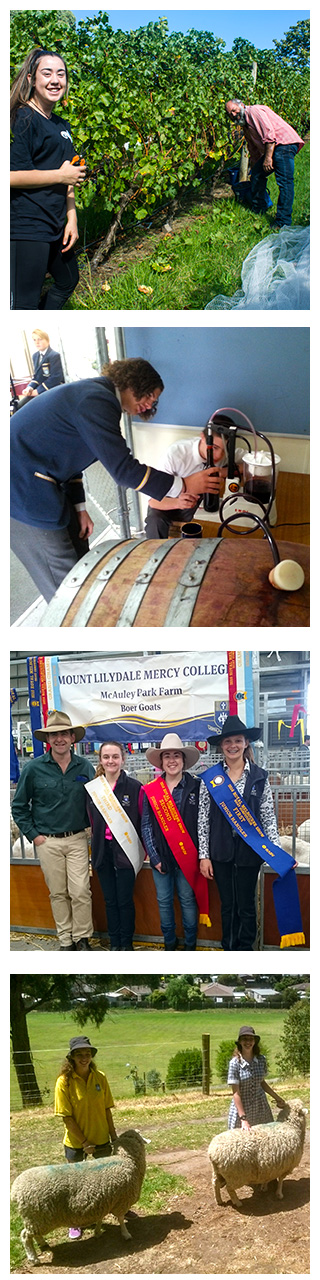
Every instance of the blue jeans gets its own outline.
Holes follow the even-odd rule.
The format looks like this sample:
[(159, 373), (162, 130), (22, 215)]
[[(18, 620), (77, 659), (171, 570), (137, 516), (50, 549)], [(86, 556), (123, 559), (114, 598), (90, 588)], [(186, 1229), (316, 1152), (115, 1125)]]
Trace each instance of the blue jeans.
[[(291, 225), (292, 212), (294, 196), (294, 164), (295, 156), (298, 150), (298, 144), (286, 145), (280, 144), (275, 147), (273, 155), (273, 169), (279, 190), (276, 218), (277, 226)], [(263, 157), (252, 167), (250, 185), (249, 202), (253, 210), (257, 212), (264, 212), (266, 208), (266, 188), (268, 175), (263, 170)]]
[(185, 949), (195, 950), (197, 935), (197, 922), (198, 916), (197, 905), (194, 893), (179, 866), (175, 864), (174, 868), (165, 874), (159, 872), (152, 867), (152, 872), (156, 890), (160, 916), (160, 921), (166, 950), (174, 950), (176, 946), (176, 935), (174, 911), (174, 890), (176, 889), (181, 908), (185, 940)]
[[(75, 1149), (64, 1144), (64, 1150), (66, 1161), (70, 1163), (81, 1162), (87, 1159), (86, 1153), (85, 1153), (83, 1148)], [(110, 1156), (112, 1152), (112, 1145), (110, 1141), (104, 1144), (96, 1145), (93, 1154), (93, 1158), (97, 1159)]]

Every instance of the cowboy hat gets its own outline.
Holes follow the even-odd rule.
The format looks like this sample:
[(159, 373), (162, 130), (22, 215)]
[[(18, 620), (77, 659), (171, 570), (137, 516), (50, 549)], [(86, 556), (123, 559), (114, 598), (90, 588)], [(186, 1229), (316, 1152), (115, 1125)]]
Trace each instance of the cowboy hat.
[(48, 716), (46, 728), (34, 730), (34, 736), (42, 741), (47, 741), (48, 734), (66, 731), (74, 733), (76, 743), (85, 736), (85, 727), (77, 725), (77, 726), (72, 725), (70, 718), (65, 713), (54, 710), (48, 714)]
[(185, 767), (187, 768), (195, 764), (199, 757), (199, 752), (197, 748), (189, 746), (184, 746), (179, 736), (174, 733), (168, 733), (162, 740), (159, 748), (151, 748), (146, 752), (146, 756), (149, 762), (157, 768), (161, 768), (161, 755), (163, 751), (177, 750), (183, 752), (185, 759)]
[(241, 721), (237, 715), (229, 715), (224, 722), (222, 731), (219, 735), (215, 735), (208, 738), (209, 743), (215, 746), (220, 744), (224, 738), (232, 736), (243, 735), (250, 741), (257, 741), (261, 736), (261, 732), (259, 727), (248, 727)]
[(97, 1048), (92, 1046), (88, 1037), (84, 1036), (78, 1036), (70, 1039), (69, 1044), (69, 1052), (65, 1055), (70, 1062), (73, 1053), (83, 1050), (83, 1049), (91, 1051), (92, 1057), (96, 1055), (97, 1051)]

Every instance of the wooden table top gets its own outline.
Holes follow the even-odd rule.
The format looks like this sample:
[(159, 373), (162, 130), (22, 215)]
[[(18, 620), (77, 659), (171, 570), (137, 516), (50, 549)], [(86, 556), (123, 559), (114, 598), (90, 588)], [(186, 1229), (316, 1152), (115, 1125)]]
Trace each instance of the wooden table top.
[[(275, 538), (309, 546), (310, 542), (310, 475), (281, 471), (278, 476), (276, 497), (277, 511), (277, 524), (271, 528)], [(201, 510), (196, 512), (194, 520), (202, 525), (204, 537), (208, 538), (217, 536), (218, 522), (208, 520), (205, 511)], [(175, 521), (169, 536), (178, 537), (180, 526)], [(223, 538), (238, 536), (229, 528), (224, 531)], [(263, 532), (256, 527), (253, 536), (258, 538), (263, 536)]]

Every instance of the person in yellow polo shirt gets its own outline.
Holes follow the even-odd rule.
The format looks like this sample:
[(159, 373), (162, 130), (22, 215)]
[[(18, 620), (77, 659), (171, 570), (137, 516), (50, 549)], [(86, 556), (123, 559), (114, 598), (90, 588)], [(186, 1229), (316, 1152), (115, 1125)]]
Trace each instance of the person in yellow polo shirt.
[[(91, 1154), (94, 1158), (105, 1157), (111, 1154), (113, 1140), (117, 1138), (111, 1110), (114, 1103), (105, 1073), (98, 1070), (93, 1060), (97, 1052), (97, 1048), (91, 1045), (88, 1037), (81, 1035), (70, 1040), (70, 1047), (55, 1086), (55, 1114), (63, 1118), (65, 1128), (63, 1141), (65, 1156), (68, 1162), (76, 1162), (81, 1161)], [(71, 1227), (69, 1231), (69, 1239), (79, 1239), (81, 1235), (81, 1228)]]

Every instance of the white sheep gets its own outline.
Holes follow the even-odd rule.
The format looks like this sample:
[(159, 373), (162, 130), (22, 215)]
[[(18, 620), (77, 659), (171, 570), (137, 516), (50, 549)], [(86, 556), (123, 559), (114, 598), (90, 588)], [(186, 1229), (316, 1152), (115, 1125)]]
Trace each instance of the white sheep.
[(208, 1153), (212, 1166), (212, 1182), (218, 1206), (222, 1204), (220, 1189), (225, 1184), (234, 1206), (241, 1207), (241, 1203), (235, 1190), (245, 1185), (253, 1186), (260, 1185), (264, 1187), (271, 1181), (278, 1179), (276, 1195), (279, 1199), (283, 1198), (282, 1184), (284, 1179), (300, 1162), (303, 1150), (307, 1111), (298, 1098), (280, 1110), (278, 1121), (256, 1125), (249, 1130), (235, 1128), (214, 1137), (209, 1146)]
[(281, 835), (280, 838), (282, 848), (291, 855), (295, 857), (295, 861), (300, 865), (310, 866), (310, 843), (305, 839), (296, 837), (294, 849), (293, 848), (293, 836)]
[(102, 1221), (106, 1215), (111, 1214), (118, 1220), (123, 1238), (128, 1241), (131, 1237), (124, 1220), (128, 1210), (139, 1198), (146, 1167), (145, 1140), (136, 1130), (126, 1130), (113, 1144), (114, 1154), (110, 1157), (79, 1162), (38, 1166), (27, 1169), (16, 1178), (12, 1186), (11, 1195), (24, 1222), (21, 1238), (29, 1261), (37, 1261), (34, 1245), (34, 1238), (42, 1249), (48, 1247), (44, 1236), (49, 1232), (59, 1227), (76, 1225), (82, 1227), (95, 1226), (95, 1236), (100, 1233)]
[(310, 842), (310, 818), (304, 821), (298, 828), (298, 836), (303, 840)]

